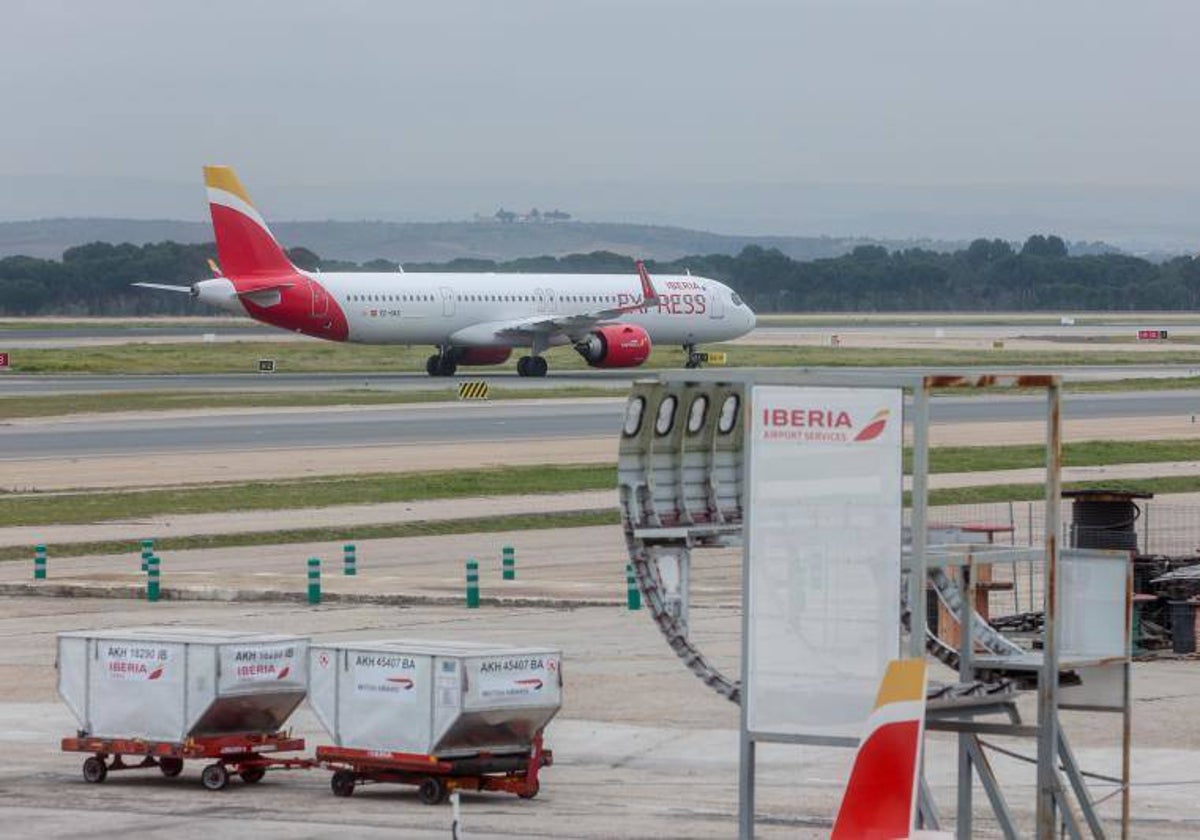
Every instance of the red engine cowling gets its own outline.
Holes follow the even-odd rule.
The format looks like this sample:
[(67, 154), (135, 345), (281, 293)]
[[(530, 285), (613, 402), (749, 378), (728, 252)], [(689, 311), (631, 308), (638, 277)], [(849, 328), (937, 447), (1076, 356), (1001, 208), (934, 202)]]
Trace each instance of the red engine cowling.
[(466, 366), (474, 366), (497, 365), (502, 364), (508, 360), (512, 352), (512, 347), (470, 347), (462, 349), (461, 355), (456, 358), (455, 363)]
[(637, 367), (644, 363), (650, 354), (652, 348), (650, 337), (644, 329), (638, 326), (626, 324), (615, 324), (600, 327), (581, 341), (575, 344), (575, 348), (590, 366), (602, 368), (618, 368)]

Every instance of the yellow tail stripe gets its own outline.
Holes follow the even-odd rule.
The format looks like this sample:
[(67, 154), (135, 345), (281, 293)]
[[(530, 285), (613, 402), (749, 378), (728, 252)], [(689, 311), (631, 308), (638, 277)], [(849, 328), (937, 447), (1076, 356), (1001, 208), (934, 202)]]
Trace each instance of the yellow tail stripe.
[(925, 693), (925, 662), (920, 658), (890, 661), (885, 676), (878, 691), (875, 709), (879, 709), (887, 704), (908, 701), (923, 700)]
[(210, 165), (204, 167), (205, 183), (207, 187), (220, 189), (237, 196), (248, 205), (253, 206), (251, 199), (232, 168), (228, 166)]

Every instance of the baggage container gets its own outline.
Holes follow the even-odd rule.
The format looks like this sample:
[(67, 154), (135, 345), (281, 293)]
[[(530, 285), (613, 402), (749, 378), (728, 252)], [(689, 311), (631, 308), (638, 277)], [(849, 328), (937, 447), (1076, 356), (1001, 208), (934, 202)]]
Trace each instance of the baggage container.
[(305, 637), (177, 627), (137, 627), (125, 629), (69, 632), (58, 634), (58, 691), (79, 722), (81, 736), (181, 743), (194, 738), (247, 733), (276, 733), (306, 695), (308, 641)]
[(309, 704), (338, 747), (452, 758), (480, 754), (530, 753), (536, 738), (562, 705), (561, 650), (545, 647), (504, 647), (499, 645), (398, 640), (313, 644), (310, 649)]

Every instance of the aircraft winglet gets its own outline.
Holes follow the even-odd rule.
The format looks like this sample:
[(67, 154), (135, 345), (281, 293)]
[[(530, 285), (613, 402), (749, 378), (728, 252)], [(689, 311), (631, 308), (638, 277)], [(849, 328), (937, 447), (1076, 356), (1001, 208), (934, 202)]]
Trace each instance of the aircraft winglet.
[(912, 836), (925, 712), (926, 686), (926, 662), (915, 658), (890, 661), (879, 689), (874, 709), (868, 720), (834, 826), (831, 840), (861, 840), (865, 838), (908, 838)]

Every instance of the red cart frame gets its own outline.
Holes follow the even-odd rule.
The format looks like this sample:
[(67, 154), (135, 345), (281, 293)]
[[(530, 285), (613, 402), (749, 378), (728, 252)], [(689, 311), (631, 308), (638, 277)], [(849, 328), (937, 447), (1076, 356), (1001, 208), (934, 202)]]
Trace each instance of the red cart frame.
[(316, 750), (316, 763), (334, 771), (331, 780), (332, 791), (336, 796), (349, 797), (359, 783), (395, 783), (415, 785), (421, 802), (431, 805), (441, 803), (453, 790), (494, 791), (510, 792), (528, 800), (539, 793), (539, 771), (553, 763), (553, 752), (544, 749), (540, 732), (535, 738), (530, 752), (499, 755), (481, 753), (461, 758), (440, 758), (428, 755), (320, 746)]
[[(93, 783), (102, 783), (110, 772), (157, 768), (167, 777), (177, 776), (182, 771), (185, 760), (214, 759), (202, 769), (201, 784), (209, 790), (222, 790), (234, 772), (250, 785), (261, 781), (268, 769), (305, 768), (314, 766), (313, 760), (302, 758), (267, 757), (262, 753), (293, 752), (305, 750), (305, 741), (284, 732), (267, 734), (253, 733), (190, 738), (182, 742), (154, 741), (132, 738), (69, 737), (62, 740), (61, 747), (64, 752), (93, 753), (83, 764), (84, 780)], [(123, 756), (142, 756), (142, 762), (135, 764), (125, 764)]]

